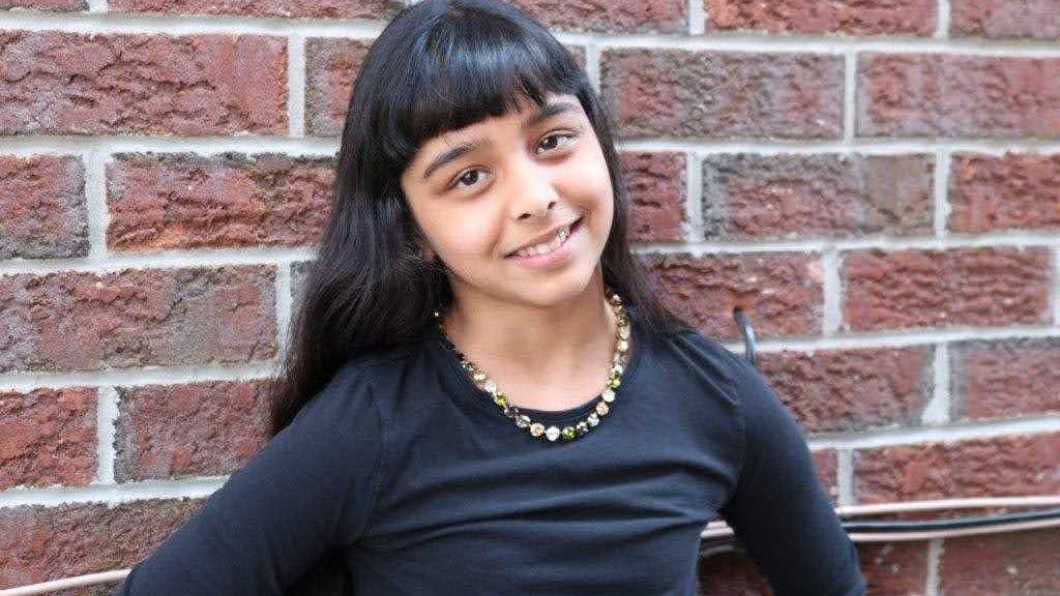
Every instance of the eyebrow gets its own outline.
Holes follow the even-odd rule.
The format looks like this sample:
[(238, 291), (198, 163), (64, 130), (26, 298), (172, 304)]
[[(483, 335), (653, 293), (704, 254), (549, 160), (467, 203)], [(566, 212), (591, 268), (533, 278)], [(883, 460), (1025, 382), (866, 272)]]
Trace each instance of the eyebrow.
[[(436, 157), (424, 170), (421, 180), (426, 181), (437, 170), (468, 153), (479, 150), (490, 145), (490, 141), (482, 136), (456, 145)], [(579, 109), (577, 104), (567, 101), (552, 102), (540, 107), (524, 121), (521, 128), (525, 130), (533, 127), (545, 120), (557, 115)]]

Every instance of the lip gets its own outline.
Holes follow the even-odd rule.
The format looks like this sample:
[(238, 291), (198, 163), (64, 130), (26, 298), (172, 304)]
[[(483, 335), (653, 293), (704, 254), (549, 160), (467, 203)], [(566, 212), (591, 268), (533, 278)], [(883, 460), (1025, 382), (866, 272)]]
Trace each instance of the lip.
[(550, 231), (539, 236), (516, 248), (508, 252), (505, 256), (505, 258), (513, 257), (519, 250), (551, 240), (559, 230), (568, 226), (572, 226), (583, 218), (580, 215), (576, 220), (554, 227)]
[(520, 265), (532, 268), (546, 268), (568, 259), (573, 252), (574, 242), (580, 238), (583, 218), (578, 218), (571, 226), (570, 234), (561, 246), (555, 250), (545, 255), (520, 256), (516, 255), (512, 255), (505, 258), (513, 260)]

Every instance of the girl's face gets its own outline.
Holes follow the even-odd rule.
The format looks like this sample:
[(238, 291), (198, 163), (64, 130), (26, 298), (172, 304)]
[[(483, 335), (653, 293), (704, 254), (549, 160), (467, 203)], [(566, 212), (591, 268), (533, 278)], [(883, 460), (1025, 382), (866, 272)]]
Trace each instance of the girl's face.
[[(427, 237), (426, 256), (438, 255), (447, 267), (456, 298), (473, 298), (484, 294), (505, 300), (541, 305), (556, 304), (585, 290), (596, 272), (613, 220), (613, 190), (604, 156), (592, 126), (575, 95), (551, 95), (542, 108), (525, 99), (517, 111), (432, 138), (422, 146), (401, 176), (401, 185), (415, 219)], [(551, 254), (525, 258), (510, 254), (524, 245), (555, 244), (554, 231), (576, 221), (566, 241)]]

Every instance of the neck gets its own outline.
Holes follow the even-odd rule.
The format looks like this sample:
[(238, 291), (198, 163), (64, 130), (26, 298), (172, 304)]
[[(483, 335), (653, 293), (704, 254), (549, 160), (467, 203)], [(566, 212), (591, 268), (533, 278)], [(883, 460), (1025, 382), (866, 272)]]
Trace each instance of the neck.
[(494, 368), (501, 367), (519, 374), (532, 375), (540, 379), (560, 379), (585, 372), (587, 365), (598, 360), (609, 362), (614, 345), (617, 322), (605, 294), (600, 267), (586, 290), (568, 300), (545, 307), (505, 301), (479, 294), (456, 294), (456, 301), (443, 318), (445, 330), (459, 348), (473, 361), (492, 364)]

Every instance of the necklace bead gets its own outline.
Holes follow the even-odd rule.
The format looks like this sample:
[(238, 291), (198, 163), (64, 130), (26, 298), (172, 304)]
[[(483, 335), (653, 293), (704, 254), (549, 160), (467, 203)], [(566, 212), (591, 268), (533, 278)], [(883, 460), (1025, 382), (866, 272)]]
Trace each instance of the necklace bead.
[(475, 385), (489, 394), (505, 416), (513, 420), (517, 428), (526, 430), (531, 437), (556, 442), (561, 436), (564, 441), (571, 441), (584, 436), (599, 425), (600, 417), (606, 416), (617, 396), (616, 391), (621, 383), (621, 377), (629, 360), (629, 339), (631, 335), (630, 322), (618, 293), (610, 292), (608, 302), (615, 316), (617, 324), (614, 351), (603, 391), (599, 395), (600, 401), (596, 402), (594, 410), (588, 416), (572, 425), (561, 428), (553, 425), (546, 428), (543, 424), (534, 421), (528, 416), (520, 412), (519, 408), (508, 403), (506, 395), (488, 375), (465, 357), (455, 346), (441, 323), (441, 313), (437, 310), (433, 312), (446, 347), (455, 353), (460, 361), (460, 365), (468, 374)]

